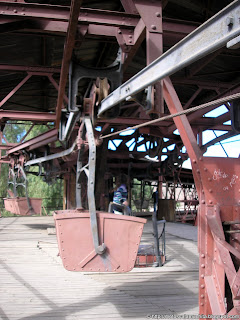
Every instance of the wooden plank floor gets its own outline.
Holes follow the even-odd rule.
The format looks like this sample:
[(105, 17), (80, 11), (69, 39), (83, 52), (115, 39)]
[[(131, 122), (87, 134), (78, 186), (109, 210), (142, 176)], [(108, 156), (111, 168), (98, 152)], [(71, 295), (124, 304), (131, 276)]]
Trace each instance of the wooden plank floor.
[[(148, 315), (179, 314), (198, 315), (198, 309), (197, 295), (198, 289), (198, 266), (197, 245), (196, 241), (183, 239), (180, 229), (185, 228), (183, 233), (192, 235), (196, 239), (196, 228), (179, 224), (168, 224), (171, 233), (167, 233), (167, 262), (163, 268), (134, 268), (130, 273), (122, 274), (75, 273), (66, 271), (63, 267), (59, 257), (55, 235), (48, 235), (47, 229), (54, 226), (53, 217), (17, 217), (0, 219), (0, 319), (58, 320), (87, 319), (146, 319)], [(151, 223), (147, 223), (142, 239), (143, 244), (152, 242)]]

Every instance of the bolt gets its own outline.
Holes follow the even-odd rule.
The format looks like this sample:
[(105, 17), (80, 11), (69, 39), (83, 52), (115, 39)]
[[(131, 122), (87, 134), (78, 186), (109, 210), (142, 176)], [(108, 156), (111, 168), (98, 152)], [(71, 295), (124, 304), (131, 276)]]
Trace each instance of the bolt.
[(161, 16), (160, 12), (156, 12), (155, 14), (157, 17), (161, 17)]
[(231, 28), (233, 26), (234, 22), (234, 18), (232, 17), (227, 17), (227, 26)]
[(156, 30), (156, 28), (157, 30), (156, 25), (151, 25), (151, 29), (154, 30)]

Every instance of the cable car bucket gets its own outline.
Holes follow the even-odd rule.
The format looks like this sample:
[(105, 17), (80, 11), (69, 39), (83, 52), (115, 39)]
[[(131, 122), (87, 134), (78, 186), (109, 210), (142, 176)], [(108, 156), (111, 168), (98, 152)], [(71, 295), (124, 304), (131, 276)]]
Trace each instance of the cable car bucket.
[[(126, 272), (131, 270), (134, 266), (140, 242), (144, 224), (146, 219), (103, 212), (96, 212), (94, 191), (95, 179), (96, 148), (92, 125), (90, 118), (85, 118), (84, 124), (80, 127), (79, 134), (81, 144), (77, 164), (76, 191), (76, 199), (77, 209), (56, 211), (54, 215), (59, 250), (62, 261), (65, 268), (70, 271), (97, 272)], [(81, 182), (81, 177), (84, 172), (88, 180), (88, 210), (82, 209), (82, 198), (81, 193), (82, 189)], [(86, 139), (88, 143), (89, 155), (87, 164), (83, 165), (84, 154), (86, 150)]]

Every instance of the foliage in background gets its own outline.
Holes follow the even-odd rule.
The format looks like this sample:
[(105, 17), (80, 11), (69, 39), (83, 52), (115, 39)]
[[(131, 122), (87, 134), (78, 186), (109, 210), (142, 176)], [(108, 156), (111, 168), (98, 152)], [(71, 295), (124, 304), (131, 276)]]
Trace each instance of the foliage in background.
[[(57, 209), (62, 209), (63, 182), (62, 179), (58, 179), (50, 185), (43, 181), (43, 177), (30, 174), (27, 175), (28, 181), (28, 189), (29, 197), (43, 198), (42, 204), (46, 210), (48, 214)], [(4, 129), (4, 135), (9, 143), (19, 143), (31, 126), (30, 124), (14, 123), (9, 122)], [(3, 164), (1, 168), (0, 185), (0, 194), (1, 200), (0, 209), (3, 216), (9, 215), (4, 209), (3, 197), (7, 197), (8, 182), (8, 174), (9, 168), (7, 164)], [(35, 125), (27, 137), (25, 141), (33, 138), (49, 130), (48, 126), (42, 125)], [(22, 187), (19, 187), (18, 194), (20, 196), (24, 196), (24, 191)], [(33, 168), (31, 168), (32, 173), (37, 171)], [(41, 213), (45, 214), (44, 209)], [(6, 143), (3, 139), (4, 145)]]

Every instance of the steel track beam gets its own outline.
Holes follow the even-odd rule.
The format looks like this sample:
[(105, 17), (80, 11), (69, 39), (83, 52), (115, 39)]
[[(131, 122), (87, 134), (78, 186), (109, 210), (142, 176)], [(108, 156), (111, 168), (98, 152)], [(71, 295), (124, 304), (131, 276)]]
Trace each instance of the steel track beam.
[(99, 117), (117, 104), (147, 87), (168, 76), (176, 72), (184, 67), (205, 56), (210, 53), (215, 51), (224, 46), (227, 42), (236, 37), (240, 34), (240, 26), (239, 22), (240, 10), (240, 6), (239, 1), (236, 0), (202, 25), (161, 56), (110, 94), (108, 97), (103, 100), (100, 108), (98, 114)]

